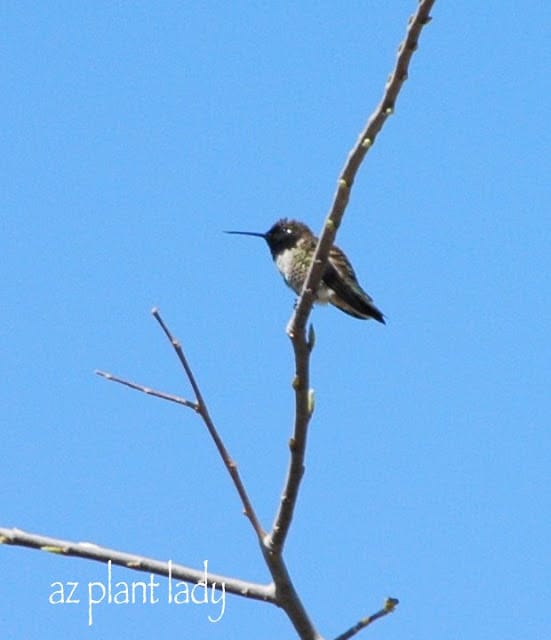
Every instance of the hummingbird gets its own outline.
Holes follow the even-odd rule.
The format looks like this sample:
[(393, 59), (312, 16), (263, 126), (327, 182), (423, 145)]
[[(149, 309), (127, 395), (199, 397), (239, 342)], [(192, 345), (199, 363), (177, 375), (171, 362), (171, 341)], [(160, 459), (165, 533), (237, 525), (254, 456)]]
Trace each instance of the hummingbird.
[[(267, 243), (274, 261), (285, 282), (296, 294), (300, 295), (317, 245), (318, 239), (306, 224), (299, 221), (284, 218), (279, 220), (266, 232), (227, 231), (226, 233), (259, 237), (264, 239)], [(344, 252), (334, 244), (330, 250), (328, 260), (316, 296), (315, 303), (330, 303), (349, 315), (361, 319), (373, 318), (379, 322), (385, 324), (384, 314), (375, 306), (371, 297), (363, 290), (349, 261)]]

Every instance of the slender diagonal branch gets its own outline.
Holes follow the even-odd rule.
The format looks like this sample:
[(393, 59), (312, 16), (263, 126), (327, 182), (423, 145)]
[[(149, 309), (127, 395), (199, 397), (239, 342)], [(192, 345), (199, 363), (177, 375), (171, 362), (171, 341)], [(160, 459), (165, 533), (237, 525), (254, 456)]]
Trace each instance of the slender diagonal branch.
[(338, 636), (335, 640), (348, 640), (375, 621), (393, 612), (399, 603), (397, 599), (388, 597), (382, 609), (375, 613), (367, 617), (360, 620), (346, 631), (342, 634)]
[[(205, 580), (205, 572), (178, 564), (157, 560), (143, 556), (106, 548), (87, 542), (77, 542), (54, 538), (22, 531), (17, 529), (0, 528), (0, 543), (11, 545), (22, 546), (67, 556), (79, 557), (104, 563), (108, 562), (134, 570), (155, 574), (197, 584), (201, 580)], [(208, 585), (218, 590), (224, 589), (226, 592), (258, 600), (275, 603), (275, 590), (273, 585), (263, 585), (207, 572), (206, 580)]]
[(430, 12), (435, 0), (420, 0), (416, 13), (410, 18), (404, 39), (399, 48), (395, 66), (387, 82), (380, 102), (366, 124), (349, 155), (339, 178), (332, 205), (319, 238), (316, 250), (300, 297), (288, 324), (287, 331), (293, 345), (295, 360), (295, 377), (293, 383), (295, 391), (295, 416), (294, 433), (290, 443), (290, 463), (280, 504), (269, 538), (273, 549), (277, 551), (283, 547), (291, 522), (304, 469), (304, 460), (307, 437), (307, 429), (312, 413), (312, 398), (309, 383), (309, 358), (311, 350), (310, 340), (306, 337), (306, 325), (315, 299), (314, 292), (318, 289), (329, 253), (349, 200), (351, 190), (357, 171), (387, 119), (393, 112), (398, 95), (407, 77), (411, 57), (416, 49), (421, 31), (430, 20)]
[[(208, 416), (208, 412), (198, 384), (185, 356), (182, 349), (181, 344), (172, 334), (160, 314), (157, 308), (152, 308), (152, 314), (161, 327), (167, 338), (170, 342), (176, 353), (184, 370), (193, 390), (199, 407), (199, 413), (202, 408), (204, 414)], [(209, 431), (213, 437), (216, 432), (209, 417), (211, 423), (212, 431), (209, 427)], [(216, 433), (215, 441), (219, 441), (218, 435)]]
[(174, 350), (184, 370), (192, 388), (196, 399), (195, 403), (180, 397), (153, 389), (121, 378), (110, 373), (101, 371), (95, 372), (105, 379), (122, 384), (135, 390), (191, 408), (200, 415), (211, 437), (240, 497), (245, 513), (252, 525), (262, 547), (266, 531), (261, 526), (239, 473), (235, 462), (230, 455), (217, 431), (201, 392), (198, 384), (184, 353), (180, 343), (173, 335), (159, 313), (158, 309), (154, 308), (152, 313), (162, 329)]
[(94, 372), (104, 379), (118, 383), (151, 396), (176, 403), (192, 409), (198, 412), (198, 405), (190, 401), (175, 395), (156, 390), (119, 377), (109, 373), (98, 370)]
[(307, 427), (309, 423), (313, 407), (313, 391), (309, 396), (309, 377), (310, 351), (308, 345), (305, 341), (293, 339), (295, 358), (295, 377), (293, 381), (293, 386), (295, 390), (295, 416), (293, 436), (289, 442), (290, 454), (290, 461), (284, 488), (272, 529), (268, 537), (269, 543), (275, 553), (282, 553), (283, 547), (291, 522), (296, 504), (300, 485), (304, 472), (304, 462), (307, 439)]
[(158, 309), (154, 308), (152, 313), (170, 342), (182, 365), (196, 397), (197, 403), (197, 411), (200, 415), (213, 441), (238, 493), (244, 508), (244, 513), (249, 519), (261, 544), (263, 544), (265, 533), (257, 517), (242, 480), (235, 462), (230, 455), (217, 431), (201, 392), (198, 384), (186, 358), (180, 343), (172, 334), (161, 317)]

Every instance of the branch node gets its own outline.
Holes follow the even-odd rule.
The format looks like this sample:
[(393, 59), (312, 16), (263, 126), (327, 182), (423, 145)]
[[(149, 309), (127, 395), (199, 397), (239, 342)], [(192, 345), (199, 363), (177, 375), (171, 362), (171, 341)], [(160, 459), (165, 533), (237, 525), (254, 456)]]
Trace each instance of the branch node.
[(316, 339), (316, 337), (314, 328), (313, 324), (310, 324), (309, 326), (307, 342), (307, 346), (310, 353), (311, 353), (315, 345)]
[(310, 416), (313, 414), (315, 407), (315, 392), (313, 388), (310, 388), (308, 394), (308, 412)]
[(50, 553), (59, 554), (66, 554), (68, 550), (65, 548), (57, 546), (51, 545), (45, 545), (40, 547), (40, 551), (45, 551)]
[(142, 565), (143, 564), (139, 561), (130, 561), (126, 563), (127, 568), (132, 569), (139, 569)]

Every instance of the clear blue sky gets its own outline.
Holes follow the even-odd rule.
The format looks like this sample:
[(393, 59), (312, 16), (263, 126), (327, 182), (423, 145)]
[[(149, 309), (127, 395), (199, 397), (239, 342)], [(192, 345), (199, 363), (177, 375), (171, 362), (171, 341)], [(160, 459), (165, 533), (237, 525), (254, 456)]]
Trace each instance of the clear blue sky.
[[(193, 413), (95, 378), (96, 367), (187, 397), (191, 394), (174, 356), (148, 311), (156, 304), (185, 347), (220, 431), (238, 463), (263, 523), (270, 526), (284, 478), (293, 411), (291, 346), (284, 332), (293, 304), (260, 240), (223, 235), (222, 229), (266, 230), (280, 216), (298, 217), (320, 230), (345, 157), (380, 96), (415, 2), (286, 3), (164, 2), (10, 3), (2, 9), (1, 259), (3, 315), (0, 323), (2, 430), (1, 524), (157, 557), (251, 580), (268, 581), (251, 529), (202, 425)], [(550, 294), (549, 31), (551, 4), (539, 1), (520, 8), (519, 3), (437, 3), (395, 110), (360, 172), (338, 240), (352, 260), (363, 284), (389, 319), (387, 326), (354, 320), (329, 307), (313, 311), (317, 340), (311, 368), (317, 403), (310, 434), (306, 475), (287, 551), (288, 567), (319, 630), (329, 639), (381, 605), (388, 594), (402, 600), (398, 612), (361, 636), (401, 640), (424, 638), (514, 639), (551, 637), (550, 398)], [(228, 595), (224, 617), (217, 625), (207, 622), (215, 607), (97, 606), (90, 628), (85, 604), (54, 607), (47, 602), (52, 581), (105, 581), (104, 565), (17, 548), (0, 547), (0, 636), (11, 639), (74, 637), (107, 640), (122, 638), (294, 638), (290, 623), (277, 609)], [(115, 567), (115, 580), (134, 581), (142, 576)]]

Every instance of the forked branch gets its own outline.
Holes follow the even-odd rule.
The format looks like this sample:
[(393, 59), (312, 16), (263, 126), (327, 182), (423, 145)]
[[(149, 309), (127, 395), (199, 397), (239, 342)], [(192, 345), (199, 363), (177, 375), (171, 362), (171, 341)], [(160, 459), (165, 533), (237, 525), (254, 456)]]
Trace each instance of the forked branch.
[(273, 579), (273, 584), (261, 589), (265, 599), (275, 603), (284, 610), (301, 638), (305, 640), (320, 640), (321, 638), (315, 629), (294, 587), (282, 555), (273, 553), (266, 541), (266, 535), (258, 520), (238, 471), (214, 425), (197, 381), (184, 353), (180, 343), (173, 335), (157, 309), (153, 309), (152, 314), (159, 324), (175, 352), (184, 370), (196, 398), (195, 402), (132, 382), (106, 372), (98, 371), (96, 373), (106, 379), (153, 396), (168, 400), (192, 409), (200, 415), (230, 475), (243, 504), (244, 510), (255, 530), (264, 559)]
[(135, 390), (191, 408), (199, 414), (209, 433), (240, 497), (245, 514), (250, 521), (261, 545), (263, 545), (265, 533), (257, 517), (235, 463), (225, 446), (212, 420), (198, 384), (180, 343), (173, 335), (159, 313), (158, 309), (154, 308), (152, 314), (161, 327), (175, 352), (184, 370), (195, 396), (195, 402), (170, 394), (152, 389), (143, 385), (132, 382), (103, 371), (95, 371), (98, 375), (110, 381), (116, 382)]

